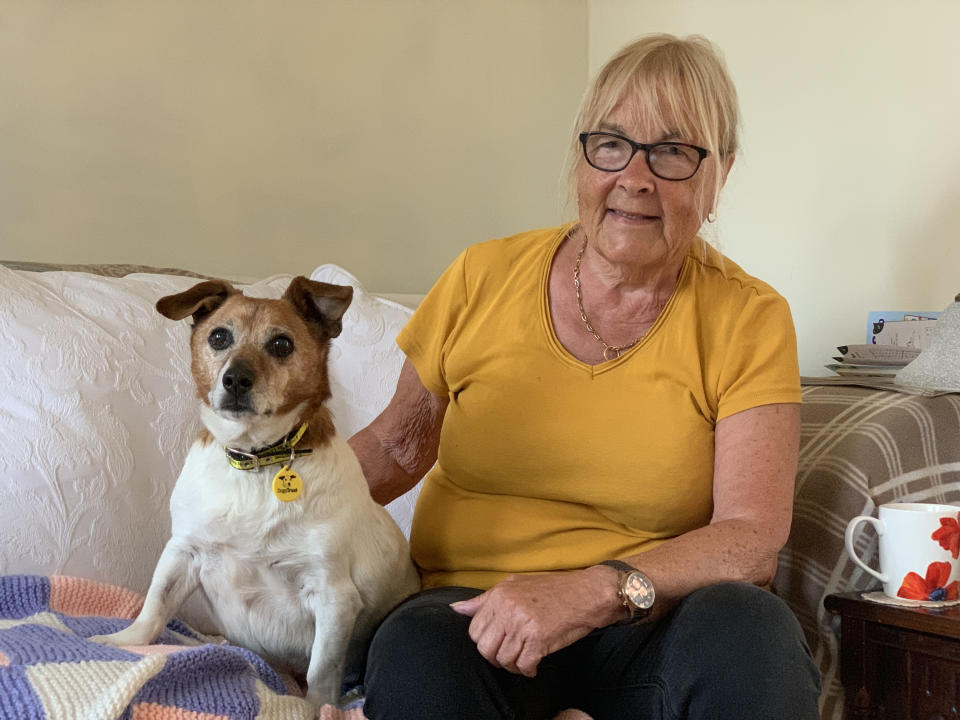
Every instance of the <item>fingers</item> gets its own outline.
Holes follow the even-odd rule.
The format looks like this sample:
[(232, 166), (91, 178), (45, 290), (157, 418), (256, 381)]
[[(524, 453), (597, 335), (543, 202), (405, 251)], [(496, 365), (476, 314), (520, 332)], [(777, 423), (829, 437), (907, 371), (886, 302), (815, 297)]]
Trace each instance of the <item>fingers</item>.
[(518, 673), (516, 661), (522, 651), (523, 643), (523, 639), (516, 634), (508, 634), (504, 633), (497, 647), (492, 650), (492, 660), (486, 656), (490, 663), (514, 673)]
[(512, 673), (519, 674), (529, 677), (535, 677), (542, 654), (534, 650), (535, 644), (526, 640), (516, 633), (507, 633), (501, 626), (488, 624), (481, 627), (476, 618), (471, 624), (471, 637), (475, 642), (479, 653), (493, 666), (504, 669)]
[(472, 598), (462, 601), (451, 603), (450, 606), (454, 611), (460, 614), (472, 617), (482, 608), (485, 603), (486, 599), (488, 593), (485, 592)]
[(491, 628), (474, 638), (471, 632), (471, 637), (475, 641), (478, 651), (488, 662), (496, 667), (504, 667), (497, 658), (504, 640), (505, 634), (502, 630), (493, 629)]
[(535, 650), (541, 644), (523, 631), (528, 619), (522, 611), (518, 613), (516, 608), (510, 608), (511, 612), (486, 599), (490, 596), (486, 593), (473, 599), (452, 605), (454, 610), (465, 615), (474, 613), (467, 632), (476, 645), (479, 653), (492, 665), (516, 674), (535, 678), (539, 662), (544, 654)]
[(495, 623), (488, 612), (481, 615), (481, 610), (485, 607), (489, 591), (467, 600), (450, 603), (451, 609), (462, 615), (472, 617), (468, 632), (470, 637), (476, 645), (479, 653), (492, 665), (516, 673), (524, 674), (517, 668), (516, 659), (520, 656), (523, 646), (523, 640), (515, 635), (508, 636), (502, 625)]
[(529, 640), (521, 640), (515, 637), (508, 637), (501, 645), (497, 658), (503, 668), (513, 673), (523, 675), (530, 678), (536, 677), (538, 665), (544, 655), (533, 648), (537, 645)]
[(538, 649), (540, 645), (529, 642), (525, 642), (521, 651), (515, 662), (516, 672), (525, 676), (532, 678), (536, 676), (539, 663), (543, 658), (545, 654), (542, 650)]

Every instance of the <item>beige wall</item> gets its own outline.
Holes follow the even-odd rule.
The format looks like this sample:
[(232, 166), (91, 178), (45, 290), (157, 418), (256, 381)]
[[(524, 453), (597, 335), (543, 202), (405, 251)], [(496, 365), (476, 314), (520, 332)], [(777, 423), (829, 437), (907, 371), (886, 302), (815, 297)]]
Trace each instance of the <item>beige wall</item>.
[(802, 373), (821, 376), (836, 344), (863, 342), (868, 310), (944, 309), (960, 289), (960, 49), (955, 36), (960, 23), (960, 4), (952, 0), (887, 1), (883, 0), (805, 0), (798, 2), (739, 0), (590, 0), (590, 67), (593, 72), (620, 46), (636, 35), (657, 31), (705, 34), (722, 48), (739, 91), (744, 118), (743, 151), (732, 172), (719, 213), (716, 235), (722, 249), (749, 271), (776, 286), (790, 300), (798, 330)]
[(559, 221), (558, 176), (571, 121), (586, 81), (586, 0), (230, 0), (84, 0), (5, 0), (0, 7), (0, 258), (60, 262), (130, 262), (187, 267), (211, 273), (251, 277), (280, 272), (308, 272), (325, 261), (348, 267), (372, 290), (423, 293), (457, 252), (468, 243)]
[(0, 5), (0, 258), (71, 262), (132, 262), (189, 267), (216, 274), (257, 277), (276, 272), (306, 272), (325, 261), (341, 263), (377, 292), (423, 293), (459, 249), (472, 242), (560, 220), (558, 177), (570, 124), (587, 78), (619, 45), (644, 32), (704, 33), (722, 46), (742, 96), (744, 143), (713, 229), (723, 251), (788, 296), (797, 322), (802, 372), (820, 375), (834, 345), (860, 341), (869, 309), (943, 309), (960, 289), (960, 80), (960, 51), (953, 35), (960, 24), (960, 4), (952, 0), (805, 0), (801, 3), (724, 0), (289, 0), (283, 1), (8, 0)]

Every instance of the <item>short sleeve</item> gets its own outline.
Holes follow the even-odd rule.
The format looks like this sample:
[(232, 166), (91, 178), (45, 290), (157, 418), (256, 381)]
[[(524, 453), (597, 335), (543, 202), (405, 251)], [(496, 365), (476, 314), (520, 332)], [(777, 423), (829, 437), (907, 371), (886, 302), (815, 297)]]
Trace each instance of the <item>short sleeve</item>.
[(450, 392), (443, 364), (452, 339), (467, 307), (466, 277), (465, 279), (467, 250), (464, 250), (439, 278), (397, 337), (397, 344), (414, 366), (423, 385), (434, 395), (445, 396)]
[(718, 383), (718, 420), (750, 408), (775, 403), (801, 403), (801, 394), (795, 329), (788, 304), (783, 297), (771, 290), (756, 294), (746, 303), (734, 324)]

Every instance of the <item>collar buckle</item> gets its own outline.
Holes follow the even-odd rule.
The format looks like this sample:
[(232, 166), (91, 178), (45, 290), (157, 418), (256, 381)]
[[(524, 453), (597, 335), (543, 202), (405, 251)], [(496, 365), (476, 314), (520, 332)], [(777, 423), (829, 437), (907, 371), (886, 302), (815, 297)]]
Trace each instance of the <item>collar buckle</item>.
[[(295, 430), (279, 441), (269, 446), (259, 449), (256, 453), (250, 452), (227, 446), (223, 448), (230, 464), (237, 469), (258, 471), (263, 466), (280, 463), (286, 460), (285, 450), (289, 448), (290, 452), (289, 462), (293, 462), (298, 453), (295, 449), (296, 444), (301, 440), (309, 424), (304, 422)], [(299, 450), (300, 455), (313, 453), (311, 449)]]

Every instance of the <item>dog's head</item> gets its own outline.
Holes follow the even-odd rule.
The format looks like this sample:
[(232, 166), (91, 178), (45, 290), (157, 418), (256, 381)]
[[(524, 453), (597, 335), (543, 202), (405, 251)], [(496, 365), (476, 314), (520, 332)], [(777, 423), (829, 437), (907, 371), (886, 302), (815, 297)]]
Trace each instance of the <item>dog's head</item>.
[(156, 306), (160, 314), (177, 321), (192, 315), (192, 370), (206, 426), (220, 442), (261, 445), (273, 442), (297, 422), (317, 411), (330, 394), (326, 370), (329, 341), (341, 333), (341, 319), (352, 298), (352, 288), (295, 277), (280, 300), (248, 298), (224, 280), (204, 281), (181, 293), (160, 298)]

